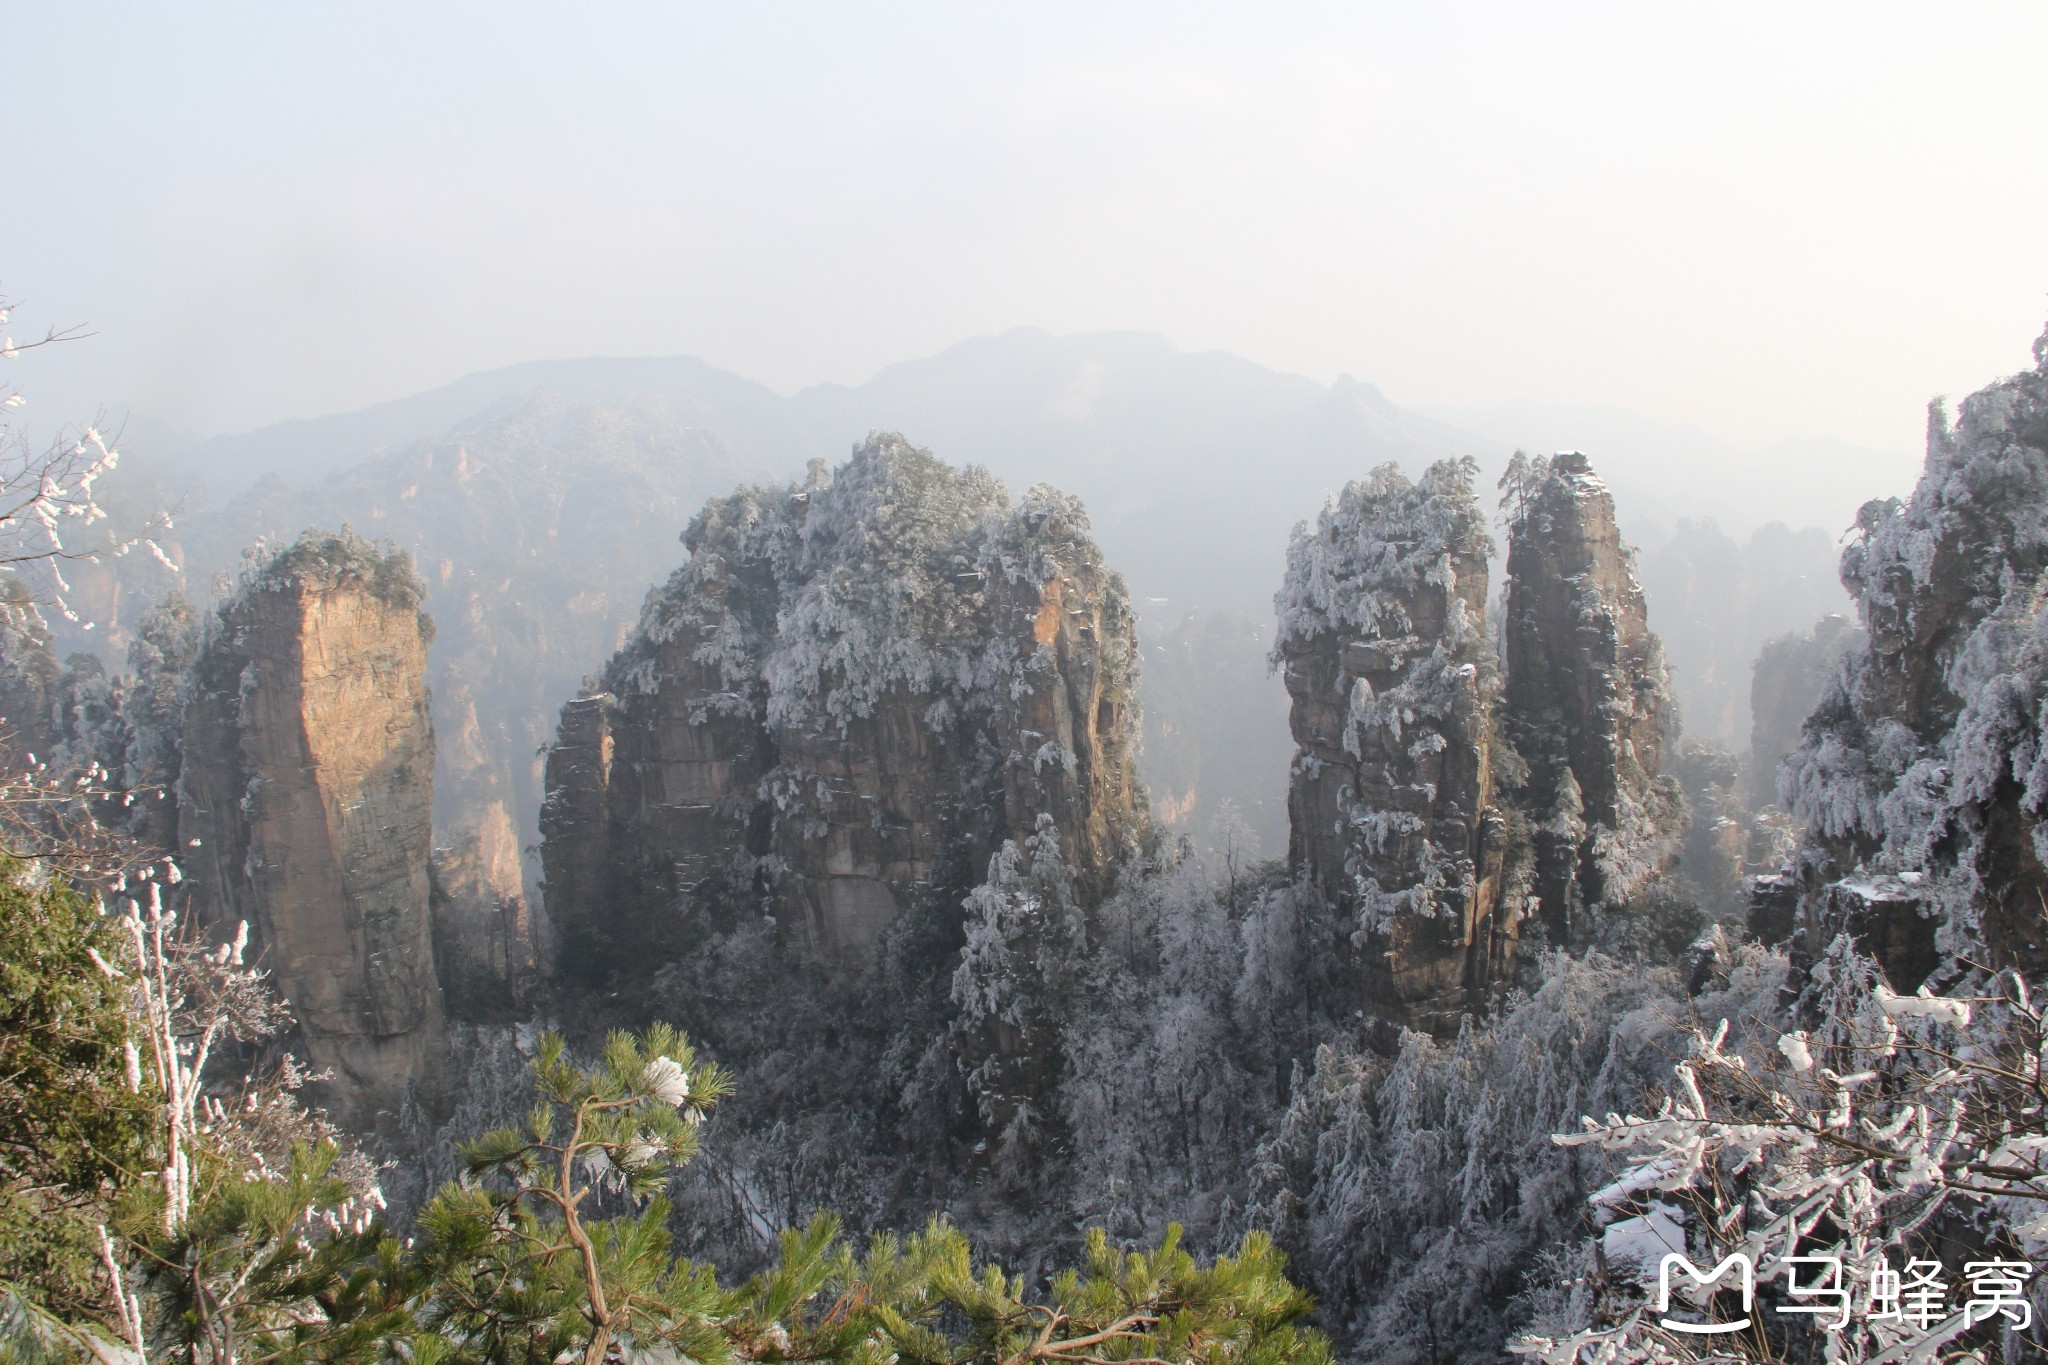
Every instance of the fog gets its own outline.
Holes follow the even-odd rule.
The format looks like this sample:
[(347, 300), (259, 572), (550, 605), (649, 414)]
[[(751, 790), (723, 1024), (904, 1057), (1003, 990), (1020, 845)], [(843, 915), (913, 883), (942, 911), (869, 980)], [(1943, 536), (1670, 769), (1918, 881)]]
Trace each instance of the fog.
[(1897, 457), (1875, 489), (1865, 462), (1839, 461), (1870, 492), (1904, 492), (1930, 395), (1965, 392), (2026, 354), (2048, 295), (2047, 190), (2034, 174), (2037, 73), (2048, 17), (2038, 6), (1811, 6), (1730, 5), (1704, 13), (1586, 5), (1195, 7), (702, 6), (277, 8), (15, 7), (4, 17), (11, 124), (0, 289), (22, 302), (15, 329), (89, 323), (95, 338), (38, 363), (33, 402), (47, 419), (128, 407), (131, 444), (157, 445), (364, 406), (515, 361), (587, 355), (692, 355), (786, 393), (819, 382), (861, 383), (884, 366), (1027, 323), (1059, 334), (1133, 328), (1327, 382), (1351, 373), (1409, 407), (1470, 411), (1531, 402), (1624, 412), (1742, 453), (1826, 440)]

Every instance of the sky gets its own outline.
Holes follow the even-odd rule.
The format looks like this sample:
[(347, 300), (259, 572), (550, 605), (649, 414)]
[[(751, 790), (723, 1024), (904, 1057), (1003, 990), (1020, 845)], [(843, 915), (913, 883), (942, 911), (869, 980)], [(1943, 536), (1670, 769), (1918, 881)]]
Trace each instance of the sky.
[(864, 380), (882, 366), (1011, 327), (1144, 330), (1327, 381), (1348, 372), (1409, 405), (1471, 408), (1520, 400), (1623, 409), (1749, 448), (1814, 436), (1901, 452), (1919, 448), (1926, 402), (2021, 368), (2048, 312), (2048, 183), (2038, 144), (2048, 5), (1517, 4), (533, 5), (27, 4), (0, 4), (8, 135), (1, 143), (0, 294), (17, 301), (11, 334), (83, 323), (90, 339), (21, 358), (14, 379), (46, 419), (127, 404), (154, 429), (209, 434), (359, 407), (513, 361), (573, 355), (691, 354), (779, 389)]

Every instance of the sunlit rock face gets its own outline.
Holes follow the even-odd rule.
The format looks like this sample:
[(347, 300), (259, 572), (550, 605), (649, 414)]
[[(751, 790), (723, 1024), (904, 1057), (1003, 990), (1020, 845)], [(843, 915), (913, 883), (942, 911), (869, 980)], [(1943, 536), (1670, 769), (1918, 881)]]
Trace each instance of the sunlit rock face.
[[(1922, 974), (1935, 951), (1997, 966), (2048, 967), (2048, 885), (2042, 817), (2048, 794), (2048, 618), (2048, 336), (2034, 345), (2035, 367), (1971, 394), (1953, 425), (1938, 403), (1931, 412), (1925, 470), (1909, 501), (1871, 502), (1859, 513), (1856, 537), (1842, 555), (1842, 578), (1857, 604), (1868, 638), (1846, 652), (1780, 778), (1780, 796), (1806, 828), (1796, 867), (1802, 890), (1797, 959), (1812, 960), (1846, 929), (1902, 980)], [(1899, 877), (1912, 877), (1912, 895), (1897, 890)]]
[(443, 1000), (436, 973), (430, 902), (430, 815), (435, 747), (423, 678), (430, 630), (408, 560), (381, 555), (359, 539), (309, 535), (249, 575), (211, 624), (193, 668), (184, 722), (179, 837), (201, 923), (245, 922), (296, 1019), (313, 1069), (334, 1073), (317, 1094), (345, 1124), (358, 1128), (385, 1126), (408, 1095), (431, 1090), (445, 1044)]
[(1582, 946), (1595, 938), (1599, 910), (1630, 901), (1667, 869), (1677, 851), (1681, 817), (1676, 785), (1658, 777), (1669, 688), (1661, 645), (1649, 628), (1644, 596), (1634, 571), (1634, 554), (1619, 538), (1612, 497), (1584, 455), (1573, 452), (1536, 460), (1518, 456), (1504, 482), (1509, 523), (1505, 632), (1507, 734), (1530, 771), (1521, 801), (1529, 819), (1535, 855), (1534, 889), (1545, 933), (1554, 945)]
[(542, 823), (549, 913), (561, 932), (564, 971), (594, 981), (674, 960), (696, 915), (773, 914), (789, 941), (838, 968), (856, 966), (907, 907), (938, 904), (953, 915), (1003, 839), (1031, 834), (1041, 813), (1051, 816), (1085, 894), (1099, 896), (1144, 829), (1146, 799), (1133, 771), (1138, 731), (1134, 626), (1122, 580), (1103, 565), (1077, 500), (1041, 486), (1013, 505), (1001, 485), (976, 467), (957, 471), (894, 436), (876, 435), (831, 475), (817, 462), (803, 484), (743, 490), (706, 506), (684, 534), (690, 560), (650, 598), (635, 633), (603, 673), (602, 690), (568, 705), (548, 765)]
[(1285, 583), (1275, 602), (1281, 622), (1273, 659), (1284, 675), (1297, 747), (1290, 788), (1291, 860), (1325, 893), (1359, 917), (1363, 997), (1377, 1013), (1428, 1027), (1446, 1028), (1506, 979), (1512, 964), (1515, 924), (1501, 910), (1509, 824), (1494, 803), (1494, 737), (1498, 679), (1484, 621), (1489, 543), (1469, 461), (1445, 461), (1413, 483), (1390, 465), (1349, 486), (1291, 546)]

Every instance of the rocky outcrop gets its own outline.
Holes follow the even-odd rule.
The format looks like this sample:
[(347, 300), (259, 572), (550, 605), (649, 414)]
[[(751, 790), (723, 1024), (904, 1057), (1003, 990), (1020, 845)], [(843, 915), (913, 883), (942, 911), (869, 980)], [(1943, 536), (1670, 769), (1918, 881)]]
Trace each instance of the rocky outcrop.
[[(622, 944), (627, 950), (665, 937), (651, 919), (622, 912), (611, 900), (615, 883), (630, 892), (631, 882), (613, 866), (611, 807), (614, 745), (610, 727), (617, 700), (608, 693), (574, 699), (563, 707), (556, 737), (545, 758), (545, 798), (540, 815), (545, 873), (544, 896), (551, 920), (562, 932), (557, 947), (561, 965), (573, 979), (598, 979), (606, 974), (605, 963)], [(622, 841), (632, 831), (620, 830)]]
[(1745, 928), (1750, 935), (1769, 947), (1780, 947), (1787, 943), (1798, 927), (1799, 891), (1797, 879), (1788, 872), (1754, 874), (1746, 879)]
[(1670, 866), (1680, 832), (1680, 804), (1674, 783), (1658, 777), (1669, 691), (1661, 644), (1648, 627), (1644, 597), (1616, 525), (1612, 498), (1584, 455), (1568, 451), (1549, 458), (1517, 455), (1503, 483), (1510, 526), (1505, 633), (1509, 735), (1530, 771), (1523, 799), (1530, 816), (1535, 850), (1535, 891), (1545, 932), (1552, 944), (1581, 946), (1594, 940), (1598, 910), (1627, 903)]
[[(1273, 663), (1284, 671), (1297, 750), (1290, 784), (1291, 862), (1357, 923), (1362, 1003), (1376, 1015), (1444, 1033), (1511, 984), (1527, 918), (1540, 911), (1546, 941), (1575, 949), (1602, 941), (1599, 912), (1633, 907), (1672, 867), (1684, 829), (1677, 781), (1661, 774), (1666, 671), (1607, 493), (1581, 454), (1533, 460), (1519, 454), (1503, 482), (1511, 530), (1504, 673), (1485, 619), (1491, 543), (1474, 490), (1472, 461), (1439, 462), (1413, 483), (1390, 465), (1346, 489), (1291, 546)], [(1731, 914), (1738, 906), (1742, 820), (1713, 816), (1696, 833), (1716, 879), (1711, 889)], [(1733, 759), (1702, 749), (1694, 776), (1735, 811)], [(1685, 915), (1632, 924), (1613, 943), (1642, 943), (1686, 929)]]
[[(434, 700), (438, 723), (434, 821), (434, 931), (439, 975), (452, 1017), (463, 1022), (494, 1023), (521, 1016), (536, 997), (544, 971), (549, 929), (527, 895), (516, 822), (517, 805), (507, 787), (502, 744), (492, 744), (483, 731), (473, 693), (459, 668), (448, 667)], [(455, 799), (448, 799), (444, 785), (453, 783)]]
[(496, 802), (483, 810), (481, 821), (435, 843), (432, 858), (432, 921), (437, 973), (451, 1017), (464, 1022), (505, 1023), (527, 1015), (538, 996), (543, 974), (542, 945), (546, 939), (523, 891), (518, 844), (509, 808)]
[[(1900, 979), (1923, 974), (1933, 950), (1990, 965), (2048, 969), (2048, 835), (2042, 823), (2048, 802), (2048, 615), (2048, 335), (2034, 345), (2035, 367), (1969, 396), (1953, 426), (1939, 403), (1931, 409), (1925, 470), (1909, 501), (1871, 502), (1858, 514), (1858, 537), (1842, 554), (1842, 580), (1855, 599), (1868, 638), (1844, 654), (1780, 777), (1780, 795), (1806, 830), (1794, 868), (1801, 885), (1802, 949), (1794, 958), (1811, 961), (1847, 930)], [(1913, 894), (1892, 893), (1910, 876)]]
[(854, 969), (906, 907), (932, 904), (953, 915), (1005, 838), (1025, 838), (1049, 815), (1084, 896), (1100, 896), (1145, 826), (1145, 796), (1133, 773), (1137, 728), (1134, 627), (1121, 579), (1102, 564), (1077, 501), (1041, 486), (1017, 504), (981, 469), (954, 470), (895, 436), (874, 436), (831, 476), (818, 461), (803, 484), (744, 490), (709, 504), (685, 532), (689, 561), (650, 598), (635, 633), (605, 671), (601, 688), (567, 706), (549, 762), (542, 822), (547, 901), (570, 976), (591, 981), (673, 962), (702, 916), (772, 913), (786, 938), (836, 970)]
[(1509, 849), (1509, 821), (1494, 800), (1497, 679), (1484, 621), (1490, 541), (1473, 487), (1474, 464), (1446, 460), (1413, 483), (1390, 465), (1347, 487), (1310, 530), (1297, 531), (1276, 605), (1281, 622), (1272, 660), (1285, 676), (1297, 749), (1290, 784), (1290, 860), (1360, 923), (1364, 997), (1378, 1013), (1427, 1027), (1447, 1028), (1509, 977), (1517, 925), (1501, 894)]
[(245, 921), (298, 1022), (309, 1062), (333, 1075), (319, 1095), (345, 1125), (383, 1127), (412, 1087), (430, 1102), (446, 1038), (430, 910), (430, 822), (434, 745), (423, 678), (430, 627), (420, 608), (421, 589), (404, 557), (382, 554), (358, 539), (310, 534), (249, 574), (212, 623), (193, 669), (184, 720), (179, 835), (201, 923)]

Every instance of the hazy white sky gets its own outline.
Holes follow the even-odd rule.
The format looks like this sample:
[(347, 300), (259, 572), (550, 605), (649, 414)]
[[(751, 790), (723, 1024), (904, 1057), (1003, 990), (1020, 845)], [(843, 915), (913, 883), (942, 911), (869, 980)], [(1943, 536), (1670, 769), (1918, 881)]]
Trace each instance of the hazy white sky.
[(100, 334), (21, 375), (42, 412), (121, 401), (203, 433), (359, 406), (503, 363), (562, 354), (693, 354), (786, 391), (824, 379), (858, 382), (883, 364), (1027, 322), (1056, 331), (1138, 328), (1326, 379), (1348, 370), (1406, 403), (1466, 405), (1520, 398), (1627, 408), (1749, 446), (1814, 434), (1897, 450), (1918, 448), (1925, 401), (2021, 368), (2048, 312), (2048, 172), (2039, 148), (2048, 5), (1569, 4), (1111, 5), (94, 5), (0, 7), (7, 119), (0, 290), (25, 302), (11, 330), (84, 320)]

